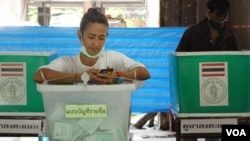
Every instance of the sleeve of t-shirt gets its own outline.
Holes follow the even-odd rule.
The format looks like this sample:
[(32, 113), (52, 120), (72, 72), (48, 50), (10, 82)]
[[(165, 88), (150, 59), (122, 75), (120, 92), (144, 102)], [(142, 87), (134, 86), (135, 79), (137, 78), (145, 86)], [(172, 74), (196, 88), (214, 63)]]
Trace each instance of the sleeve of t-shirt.
[(39, 67), (42, 68), (47, 68), (58, 71), (65, 72), (71, 72), (71, 68), (72, 69), (74, 64), (74, 60), (73, 58), (68, 56), (63, 56), (65, 57), (61, 57), (51, 61), (49, 64)]
[(146, 66), (140, 62), (133, 59), (129, 57), (124, 54), (119, 52), (114, 52), (115, 51), (111, 52), (111, 53), (110, 57), (114, 57), (110, 59), (113, 61), (113, 65), (114, 65), (117, 71), (126, 71), (130, 69), (132, 69), (139, 66), (144, 67)]

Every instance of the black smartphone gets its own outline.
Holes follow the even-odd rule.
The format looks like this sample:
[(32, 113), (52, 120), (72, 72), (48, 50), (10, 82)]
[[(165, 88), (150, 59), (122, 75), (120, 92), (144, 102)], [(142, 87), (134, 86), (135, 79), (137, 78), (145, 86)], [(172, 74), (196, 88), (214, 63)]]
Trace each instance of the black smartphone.
[(101, 69), (99, 73), (106, 74), (110, 74), (108, 75), (112, 74), (114, 69), (112, 68), (108, 68), (106, 69)]

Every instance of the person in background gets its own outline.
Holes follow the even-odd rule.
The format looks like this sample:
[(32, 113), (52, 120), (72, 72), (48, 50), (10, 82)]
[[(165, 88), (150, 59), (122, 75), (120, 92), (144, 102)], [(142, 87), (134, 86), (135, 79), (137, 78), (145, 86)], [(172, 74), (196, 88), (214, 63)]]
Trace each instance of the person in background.
[(227, 22), (229, 17), (229, 13), (230, 3), (228, 0), (208, 0), (206, 7), (207, 7), (206, 12), (206, 18), (198, 23), (190, 26), (187, 28), (182, 37), (177, 48), (176, 49), (177, 52), (182, 52), (203, 51), (235, 51), (239, 50), (237, 42), (237, 40), (234, 34), (227, 26)]
[[(138, 84), (137, 87), (140, 87), (143, 81), (150, 78), (150, 74), (145, 65), (139, 62), (134, 60), (119, 52), (113, 51), (104, 51), (105, 47), (105, 43), (108, 35), (108, 30), (109, 26), (106, 17), (95, 8), (90, 8), (84, 15), (81, 20), (80, 27), (77, 33), (82, 46), (80, 48), (80, 53), (74, 56), (63, 56), (51, 61), (48, 65), (42, 66), (36, 71), (33, 78), (36, 83), (63, 84), (72, 84), (78, 82), (80, 83), (83, 82), (81, 76), (88, 76), (88, 84), (97, 84), (97, 85), (121, 83), (119, 78), (123, 78), (126, 80), (137, 80)], [(99, 72), (103, 69), (114, 69), (106, 73)]]
[[(176, 49), (176, 52), (189, 52), (210, 51), (237, 51), (239, 50), (236, 37), (235, 36), (233, 32), (227, 27), (227, 23), (229, 16), (230, 2), (227, 0), (208, 0), (206, 6), (206, 18), (198, 23), (193, 25), (189, 26), (184, 33)], [(196, 138), (183, 138), (182, 141), (195, 141), (198, 139)], [(206, 141), (218, 141), (221, 139), (217, 138), (206, 138)]]

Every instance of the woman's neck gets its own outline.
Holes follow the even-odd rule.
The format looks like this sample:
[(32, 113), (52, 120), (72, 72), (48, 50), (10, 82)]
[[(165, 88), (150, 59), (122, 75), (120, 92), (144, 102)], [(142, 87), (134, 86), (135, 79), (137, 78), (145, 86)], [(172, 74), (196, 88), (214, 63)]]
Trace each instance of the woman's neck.
[(95, 58), (90, 58), (85, 55), (82, 53), (80, 53), (80, 57), (81, 63), (87, 66), (92, 66), (97, 62), (98, 58), (99, 57)]

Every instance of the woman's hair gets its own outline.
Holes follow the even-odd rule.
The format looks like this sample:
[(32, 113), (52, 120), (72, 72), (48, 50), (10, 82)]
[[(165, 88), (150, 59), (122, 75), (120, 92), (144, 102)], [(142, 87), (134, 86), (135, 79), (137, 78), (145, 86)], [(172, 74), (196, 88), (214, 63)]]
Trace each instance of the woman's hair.
[(106, 25), (108, 27), (109, 27), (108, 22), (105, 16), (105, 15), (100, 12), (95, 8), (89, 8), (87, 12), (88, 13), (85, 13), (81, 20), (80, 25), (80, 30), (83, 32), (86, 28), (86, 26), (90, 23), (98, 23)]
[(207, 5), (207, 9), (212, 12), (218, 11), (219, 12), (228, 12), (230, 7), (230, 3), (229, 0), (208, 0)]

